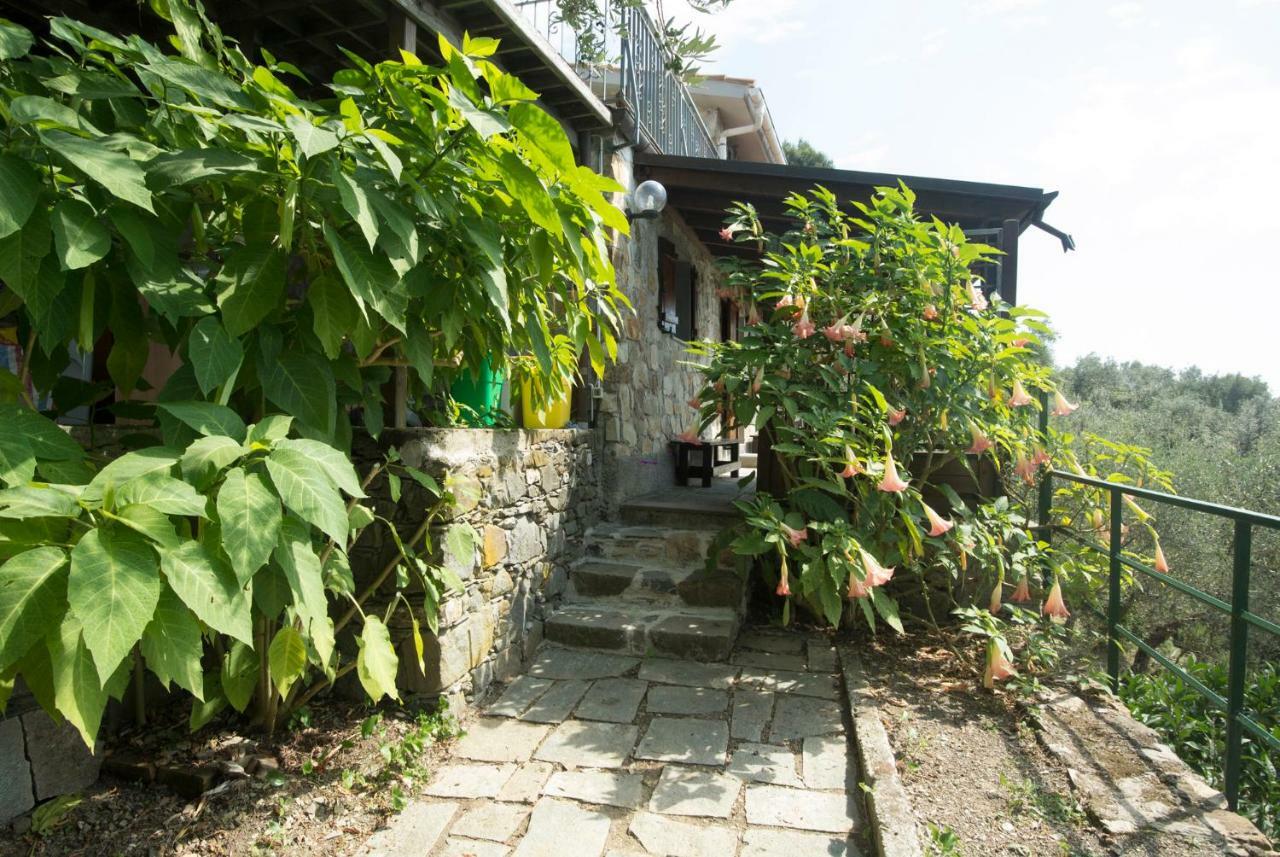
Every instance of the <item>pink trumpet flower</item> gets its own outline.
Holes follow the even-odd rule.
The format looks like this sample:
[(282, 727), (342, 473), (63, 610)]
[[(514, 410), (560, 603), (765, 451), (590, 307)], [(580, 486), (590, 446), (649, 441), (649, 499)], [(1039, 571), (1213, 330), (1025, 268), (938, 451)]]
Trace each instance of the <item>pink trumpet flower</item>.
[(930, 506), (922, 501), (921, 505), (932, 528), (928, 531), (927, 535), (931, 537), (937, 537), (943, 535), (949, 531), (954, 527), (954, 522), (943, 518)]
[(896, 426), (903, 421), (907, 413), (906, 408), (899, 408), (897, 409), (890, 409), (888, 416), (888, 424), (891, 426)]
[(1015, 379), (1011, 396), (1008, 403), (1012, 407), (1019, 407), (1028, 405), (1032, 403), (1033, 399), (1027, 392), (1019, 379)]
[(871, 594), (871, 587), (863, 580), (859, 578), (855, 570), (850, 569), (849, 574), (849, 581), (847, 591), (847, 598), (852, 599), (866, 597)]
[(700, 430), (696, 419), (687, 430), (676, 437), (677, 440), (699, 447), (702, 443), (700, 436)]
[(981, 290), (977, 285), (977, 280), (972, 280), (967, 285), (967, 293), (970, 307), (975, 310), (980, 311), (987, 309), (989, 305), (988, 300)]
[(991, 639), (988, 643), (987, 662), (983, 682), (985, 688), (990, 689), (994, 688), (995, 683), (1017, 675), (1016, 669), (1005, 657), (998, 643)]
[(981, 433), (976, 424), (971, 424), (972, 445), (966, 451), (967, 453), (981, 455), (995, 444), (988, 437)]
[(1011, 344), (1016, 347), (1023, 348), (1027, 347), (1031, 343), (1031, 339), (1027, 337), (1018, 337), (1012, 340)]
[(791, 591), (789, 587), (789, 572), (785, 554), (781, 556), (780, 580), (776, 589), (776, 595), (780, 597), (786, 597), (791, 595)]
[(1170, 567), (1166, 559), (1159, 541), (1157, 540), (1155, 546), (1155, 556), (1154, 567), (1156, 571), (1163, 573), (1169, 573)]
[(894, 567), (884, 567), (867, 552), (863, 549), (859, 548), (865, 572), (865, 582), (868, 587), (880, 586), (890, 581), (895, 571)]
[(752, 394), (758, 394), (762, 388), (763, 376), (764, 372), (763, 367), (759, 367), (756, 372), (752, 382), (751, 389)]
[(1016, 463), (1015, 470), (1015, 474), (1022, 478), (1026, 483), (1031, 484), (1035, 482), (1037, 466), (1033, 460), (1026, 457), (1023, 453), (1019, 452)]
[(926, 321), (931, 321), (935, 320), (939, 317), (939, 313), (935, 305), (929, 304), (924, 308), (922, 315)]
[(793, 547), (797, 547), (802, 543), (806, 541), (808, 537), (808, 532), (807, 527), (796, 529), (789, 527), (786, 523), (781, 523), (781, 527), (785, 536)]
[(994, 615), (998, 614), (1001, 610), (1002, 604), (1003, 584), (1001, 580), (997, 580), (990, 597), (988, 608), (990, 613)]
[(750, 305), (748, 312), (748, 324), (753, 325), (758, 325), (761, 321), (761, 315), (758, 307), (753, 301)]
[(846, 445), (844, 450), (845, 456), (845, 467), (839, 475), (843, 478), (848, 478), (865, 473), (864, 470), (857, 460), (851, 448)]
[(1037, 467), (1047, 464), (1051, 462), (1051, 457), (1045, 448), (1041, 446), (1036, 446), (1031, 459), (1033, 464)]
[(1063, 395), (1060, 391), (1055, 391), (1053, 406), (1051, 410), (1052, 415), (1061, 417), (1066, 416), (1078, 409), (1078, 405), (1070, 403)]
[(733, 231), (726, 227), (727, 228), (722, 228), (719, 232), (719, 237), (724, 241), (731, 241), (733, 238)]
[(1069, 618), (1070, 614), (1065, 604), (1061, 591), (1060, 581), (1056, 580), (1042, 608), (1042, 613), (1058, 623), (1063, 623)]
[(1023, 574), (1020, 578), (1014, 593), (1011, 597), (1011, 602), (1021, 604), (1031, 602), (1031, 595), (1027, 575)]
[(814, 323), (810, 320), (807, 307), (802, 312), (801, 317), (793, 324), (793, 332), (796, 337), (801, 339), (805, 339), (812, 335), (816, 330)]
[(890, 450), (886, 456), (884, 475), (881, 481), (877, 486), (879, 490), (891, 493), (898, 493), (906, 490), (909, 483), (901, 479), (897, 471), (896, 465)]

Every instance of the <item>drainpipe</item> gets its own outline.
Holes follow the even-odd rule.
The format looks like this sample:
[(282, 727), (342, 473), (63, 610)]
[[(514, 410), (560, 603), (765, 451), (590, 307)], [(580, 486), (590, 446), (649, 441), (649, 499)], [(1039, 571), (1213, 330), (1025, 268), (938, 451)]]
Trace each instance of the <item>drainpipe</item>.
[(773, 163), (785, 164), (785, 157), (776, 141), (776, 133), (765, 133), (763, 129), (768, 124), (769, 131), (773, 132), (771, 117), (763, 102), (763, 97), (758, 87), (751, 87), (744, 98), (749, 114), (753, 120), (751, 124), (725, 129), (719, 135), (718, 147), (723, 155), (727, 153), (727, 138), (755, 132), (760, 138), (766, 151), (772, 159)]

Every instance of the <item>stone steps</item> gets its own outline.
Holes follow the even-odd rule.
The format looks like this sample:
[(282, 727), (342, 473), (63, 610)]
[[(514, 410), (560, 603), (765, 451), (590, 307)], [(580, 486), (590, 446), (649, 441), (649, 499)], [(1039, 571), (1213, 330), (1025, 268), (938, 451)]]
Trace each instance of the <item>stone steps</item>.
[(716, 529), (691, 529), (687, 526), (679, 528), (645, 525), (605, 524), (594, 527), (588, 532), (584, 541), (585, 556), (651, 564), (672, 563), (682, 565), (705, 562), (706, 553), (717, 533)]
[(742, 514), (732, 507), (703, 506), (636, 501), (622, 504), (619, 511), (623, 525), (636, 527), (695, 528), (713, 533), (740, 520)]
[(728, 607), (674, 607), (669, 603), (617, 596), (568, 602), (546, 620), (544, 630), (547, 640), (567, 646), (622, 652), (635, 655), (662, 655), (706, 661), (724, 661), (730, 656), (740, 621), (738, 609)]
[(572, 597), (595, 598), (613, 596), (639, 595), (659, 600), (665, 598), (683, 606), (737, 608), (744, 602), (746, 579), (734, 570), (719, 568), (709, 571), (701, 563), (683, 567), (612, 559), (584, 558), (574, 563), (570, 570)]

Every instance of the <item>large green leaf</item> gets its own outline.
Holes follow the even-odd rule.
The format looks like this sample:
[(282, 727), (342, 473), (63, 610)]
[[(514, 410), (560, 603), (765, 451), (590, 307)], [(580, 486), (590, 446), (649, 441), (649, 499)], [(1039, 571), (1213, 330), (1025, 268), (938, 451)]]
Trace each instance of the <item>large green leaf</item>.
[(188, 342), (188, 355), (193, 365), (196, 378), (202, 392), (207, 395), (230, 379), (239, 368), (244, 357), (244, 351), (238, 339), (229, 335), (215, 316), (209, 316), (200, 320), (192, 330)]
[(303, 439), (285, 439), (278, 442), (278, 448), (287, 448), (296, 450), (309, 458), (324, 471), (325, 475), (340, 489), (350, 497), (361, 498), (366, 496), (360, 485), (360, 480), (352, 463), (345, 453), (333, 447), (318, 441)]
[(285, 698), (293, 684), (304, 674), (307, 663), (307, 649), (302, 637), (292, 626), (286, 625), (278, 631), (271, 643), (268, 652), (268, 662), (272, 681), (281, 698)]
[(57, 709), (78, 731), (87, 747), (94, 748), (97, 734), (109, 697), (104, 681), (100, 679), (82, 622), (68, 614), (48, 638), (53, 696)]
[[(116, 509), (115, 515), (119, 522), (154, 542), (159, 550), (173, 549), (179, 546), (183, 539), (179, 536), (173, 520), (164, 513), (148, 505), (125, 505)], [(189, 534), (189, 528), (184, 520), (182, 525)]]
[(147, 665), (166, 688), (172, 682), (189, 691), (198, 699), (204, 700), (202, 658), (204, 649), (201, 628), (191, 611), (167, 585), (162, 591), (154, 617), (144, 633), (141, 643), (141, 651)]
[(254, 103), (240, 88), (227, 77), (187, 61), (169, 58), (161, 59), (152, 59), (146, 66), (145, 70), (205, 101), (221, 107), (248, 110), (252, 109)]
[(0, 424), (12, 428), (25, 437), (39, 460), (66, 461), (78, 461), (84, 458), (84, 450), (64, 429), (47, 418), (24, 406), (13, 404), (0, 404)]
[(168, 153), (157, 156), (147, 163), (146, 171), (153, 187), (159, 190), (173, 186), (212, 179), (229, 178), (240, 175), (260, 172), (262, 167), (258, 160), (241, 153), (221, 148), (201, 148)]
[(259, 473), (247, 473), (243, 468), (235, 468), (228, 473), (217, 495), (216, 508), (224, 549), (240, 582), (247, 583), (269, 558), (278, 538), (281, 516), (280, 502)]
[(246, 436), (247, 427), (239, 415), (228, 407), (209, 402), (192, 401), (188, 402), (159, 402), (157, 406), (204, 436), (226, 436), (242, 443)]
[(109, 323), (113, 336), (112, 348), (107, 360), (108, 373), (119, 388), (129, 394), (134, 390), (150, 358), (152, 345), (149, 339), (146, 321), (136, 292), (119, 283), (112, 297)]
[(225, 657), (220, 674), (221, 689), (226, 698), (235, 709), (242, 712), (246, 710), (255, 690), (260, 670), (260, 661), (258, 656), (247, 644), (235, 643)]
[(165, 447), (149, 447), (126, 454), (111, 461), (96, 474), (82, 493), (81, 498), (85, 503), (96, 503), (102, 501), (107, 488), (116, 488), (132, 480), (150, 473), (170, 473), (181, 456), (181, 452)]
[(17, 519), (19, 520), (38, 517), (71, 518), (77, 517), (80, 511), (75, 495), (69, 491), (45, 485), (36, 485), (11, 488), (0, 490), (0, 518)]
[[(36, 205), (40, 189), (39, 178), (33, 169), (23, 160), (7, 155), (0, 155), (0, 238), (7, 237), (20, 229), (27, 221)], [(0, 51), (3, 44), (3, 28), (0, 24)]]
[(299, 150), (305, 157), (311, 158), (337, 147), (340, 141), (335, 134), (327, 129), (316, 126), (305, 116), (298, 114), (293, 114), (286, 118), (286, 125), (298, 144)]
[(167, 550), (162, 554), (161, 565), (166, 579), (175, 592), (202, 622), (215, 630), (247, 643), (252, 644), (251, 593), (242, 588), (232, 569), (199, 542), (189, 541), (174, 550)]
[(35, 454), (29, 442), (23, 436), (7, 431), (0, 431), (0, 483), (8, 485), (22, 485), (32, 480), (35, 474), (36, 462)]
[(81, 138), (62, 131), (49, 130), (39, 132), (39, 136), (46, 146), (117, 197), (154, 213), (152, 195), (145, 183), (145, 175), (135, 162), (128, 157), (108, 148), (100, 141)]
[(277, 448), (271, 452), (266, 461), (267, 470), (284, 505), (305, 521), (315, 526), (340, 545), (345, 545), (348, 527), (348, 520), (345, 505), (340, 494), (324, 473), (316, 467), (309, 457), (295, 449)]
[(6, 19), (0, 19), (0, 60), (7, 60), (18, 59), (27, 55), (34, 42), (34, 37), (29, 30)]
[(387, 628), (377, 616), (370, 614), (365, 617), (362, 632), (358, 642), (357, 671), (359, 679), (366, 692), (375, 703), (384, 696), (399, 699), (395, 681), (398, 668), (398, 659)]
[(286, 352), (267, 365), (259, 368), (259, 378), (263, 392), (269, 401), (299, 421), (326, 436), (333, 436), (337, 411), (336, 385), (330, 365), (317, 354), (305, 352)]
[(343, 169), (339, 163), (334, 162), (331, 172), (331, 177), (338, 190), (343, 207), (360, 229), (366, 240), (371, 251), (375, 248), (379, 233), (378, 223), (375, 219), (368, 191)]
[(214, 435), (199, 438), (192, 442), (182, 456), (180, 462), (183, 478), (200, 490), (207, 489), (214, 480), (218, 472), (240, 458), (246, 451), (245, 447), (231, 438), (223, 435)]
[(117, 507), (132, 505), (146, 506), (167, 515), (207, 517), (207, 498), (185, 481), (157, 472), (132, 480), (119, 488), (115, 494), (114, 502)]
[(0, 672), (14, 663), (55, 626), (66, 611), (67, 572), (67, 556), (62, 549), (51, 547), (41, 547), (15, 555), (0, 567)]
[(67, 595), (72, 612), (83, 626), (84, 638), (104, 685), (139, 640), (153, 617), (159, 597), (161, 586), (156, 554), (149, 542), (132, 530), (101, 527), (85, 534), (73, 549)]
[(284, 294), (287, 259), (279, 249), (267, 245), (251, 244), (230, 252), (217, 278), (222, 287), (216, 299), (223, 314), (223, 322), (228, 333), (233, 336), (239, 336), (251, 330), (278, 307)]
[(535, 147), (555, 169), (565, 173), (574, 173), (577, 166), (571, 145), (562, 126), (542, 108), (530, 103), (519, 103), (511, 106), (508, 112), (509, 119), (529, 144)]
[(27, 219), (25, 226), (0, 240), (0, 279), (15, 293), (31, 304), (37, 303), (38, 299), (34, 291), (38, 284), (41, 264), (51, 247), (51, 233), (46, 212), (38, 207)]
[(308, 527), (299, 520), (290, 516), (285, 518), (282, 524), (279, 543), (274, 554), (275, 560), (288, 584), (294, 609), (305, 625), (311, 644), (327, 671), (334, 647), (332, 623), (328, 615), (328, 605), (321, 562), (312, 545)]
[(250, 426), (247, 439), (248, 444), (259, 443), (269, 445), (288, 436), (292, 426), (293, 418), (282, 414), (271, 414), (264, 417), (257, 423)]
[(536, 225), (546, 230), (554, 236), (562, 234), (563, 227), (557, 210), (546, 188), (533, 170), (514, 152), (505, 152), (500, 159), (502, 181), (507, 190), (522, 206)]
[(63, 199), (54, 206), (50, 222), (56, 252), (62, 268), (66, 270), (75, 270), (86, 267), (102, 259), (111, 250), (111, 237), (105, 226), (99, 221), (92, 208), (85, 203), (74, 199)]
[(329, 359), (335, 359), (339, 356), (344, 338), (355, 327), (360, 315), (360, 309), (342, 280), (331, 273), (325, 273), (316, 278), (308, 287), (307, 300), (312, 312), (313, 329)]
[(387, 258), (381, 254), (374, 254), (364, 247), (346, 242), (337, 231), (325, 223), (323, 229), (326, 241), (334, 254), (334, 258), (339, 271), (359, 304), (370, 306), (389, 323), (403, 333), (406, 323), (407, 297), (399, 276)]

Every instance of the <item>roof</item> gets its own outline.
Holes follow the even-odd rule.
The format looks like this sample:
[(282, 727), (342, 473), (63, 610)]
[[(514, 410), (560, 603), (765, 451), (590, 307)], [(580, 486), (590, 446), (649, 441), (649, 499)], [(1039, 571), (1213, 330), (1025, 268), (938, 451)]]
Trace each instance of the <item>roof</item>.
[(895, 174), (734, 161), (725, 161), (640, 153), (635, 158), (638, 177), (657, 180), (667, 188), (669, 204), (677, 209), (713, 255), (756, 255), (750, 247), (723, 241), (718, 232), (725, 224), (726, 210), (736, 202), (750, 203), (757, 209), (767, 227), (781, 231), (788, 226), (783, 202), (788, 195), (822, 185), (842, 200), (866, 200), (876, 187), (893, 186), (902, 181), (917, 194), (917, 210), (969, 229), (1001, 228), (1008, 221), (1017, 220), (1019, 233), (1039, 221), (1057, 193), (1037, 188)]

